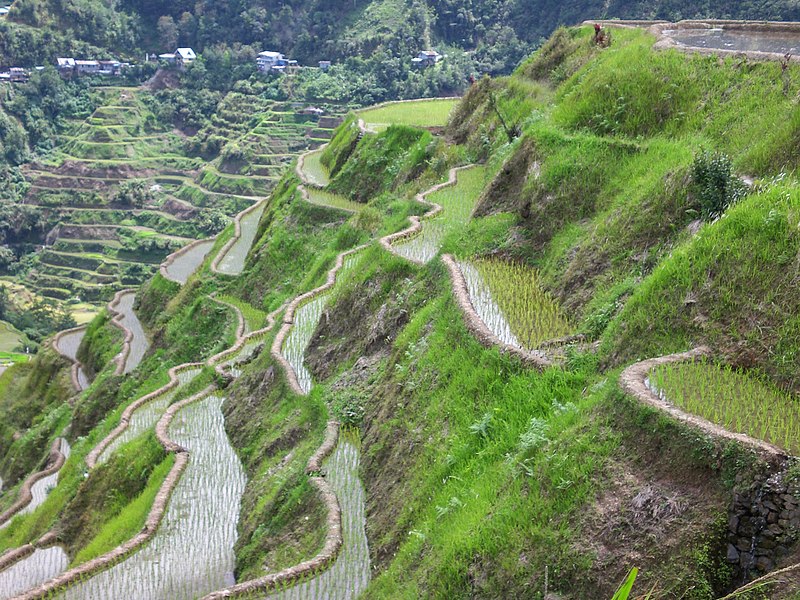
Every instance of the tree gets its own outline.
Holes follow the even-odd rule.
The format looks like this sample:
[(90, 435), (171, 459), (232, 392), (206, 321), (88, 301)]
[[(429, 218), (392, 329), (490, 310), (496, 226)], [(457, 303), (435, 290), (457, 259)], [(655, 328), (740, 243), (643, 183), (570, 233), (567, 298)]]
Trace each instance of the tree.
[(157, 27), (158, 38), (162, 49), (169, 50), (175, 50), (178, 40), (178, 28), (172, 16), (165, 15), (158, 18)]

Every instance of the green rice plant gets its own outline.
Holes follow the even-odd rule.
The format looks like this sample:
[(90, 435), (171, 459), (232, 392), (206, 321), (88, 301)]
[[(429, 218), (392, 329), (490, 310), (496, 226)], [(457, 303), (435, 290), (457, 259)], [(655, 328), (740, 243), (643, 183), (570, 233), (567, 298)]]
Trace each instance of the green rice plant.
[(721, 366), (706, 360), (694, 362), (658, 366), (650, 375), (649, 384), (654, 391), (683, 410), (707, 419), (733, 432), (742, 433), (778, 446), (793, 454), (800, 454), (800, 403), (796, 397), (779, 390), (760, 377), (751, 376), (729, 366)]
[(459, 99), (445, 98), (414, 102), (396, 102), (370, 109), (363, 110), (358, 113), (370, 129), (377, 131), (382, 131), (394, 124), (399, 124), (420, 127), (440, 127), (446, 125), (451, 111)]
[(248, 332), (260, 329), (264, 326), (266, 319), (266, 312), (255, 307), (253, 305), (234, 296), (228, 295), (219, 295), (218, 299), (223, 302), (230, 304), (237, 307), (241, 311), (246, 323), (246, 328)]
[(504, 342), (533, 350), (543, 342), (568, 335), (573, 330), (560, 306), (540, 285), (536, 269), (495, 259), (481, 259), (468, 263), (461, 262), (462, 271), (466, 278), (473, 306), (489, 328)]

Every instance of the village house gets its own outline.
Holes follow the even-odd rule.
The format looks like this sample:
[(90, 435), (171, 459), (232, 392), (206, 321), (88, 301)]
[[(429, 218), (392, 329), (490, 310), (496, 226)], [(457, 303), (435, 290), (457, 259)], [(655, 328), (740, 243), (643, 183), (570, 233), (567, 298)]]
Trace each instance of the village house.
[(100, 69), (100, 65), (99, 61), (95, 60), (75, 60), (75, 71), (80, 75), (88, 75), (95, 74), (99, 73)]
[(318, 64), (320, 69), (323, 71), (328, 71), (332, 64), (330, 60), (320, 60)]
[(76, 63), (74, 58), (64, 57), (60, 57), (56, 59), (57, 69), (62, 76), (67, 77), (71, 77), (75, 69)]
[(20, 67), (11, 67), (9, 70), (9, 77), (11, 82), (24, 82), (28, 81), (29, 77), (29, 73), (27, 69)]
[(176, 59), (179, 64), (184, 67), (189, 65), (193, 63), (196, 59), (196, 55), (192, 48), (177, 48), (175, 53)]
[(258, 70), (262, 72), (269, 72), (277, 67), (286, 67), (287, 62), (283, 54), (275, 51), (261, 51), (257, 57), (256, 62)]
[(425, 51), (420, 51), (416, 57), (412, 58), (412, 66), (420, 68), (423, 68), (435, 65), (443, 59), (443, 56), (434, 50), (423, 50)]

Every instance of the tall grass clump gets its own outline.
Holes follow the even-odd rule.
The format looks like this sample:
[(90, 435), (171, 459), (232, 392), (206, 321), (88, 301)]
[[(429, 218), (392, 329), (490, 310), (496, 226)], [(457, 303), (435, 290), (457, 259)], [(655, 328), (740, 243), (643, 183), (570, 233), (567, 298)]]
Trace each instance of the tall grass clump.
[(800, 453), (800, 403), (796, 397), (782, 392), (760, 378), (751, 376), (729, 366), (720, 366), (708, 361), (658, 366), (650, 375), (650, 385), (663, 397), (688, 412), (701, 416), (734, 432), (746, 434), (778, 446), (794, 454)]
[(731, 158), (722, 153), (705, 150), (695, 155), (691, 170), (692, 184), (699, 201), (702, 216), (704, 220), (712, 220), (721, 216), (723, 212), (745, 194), (747, 189), (744, 183), (733, 174)]

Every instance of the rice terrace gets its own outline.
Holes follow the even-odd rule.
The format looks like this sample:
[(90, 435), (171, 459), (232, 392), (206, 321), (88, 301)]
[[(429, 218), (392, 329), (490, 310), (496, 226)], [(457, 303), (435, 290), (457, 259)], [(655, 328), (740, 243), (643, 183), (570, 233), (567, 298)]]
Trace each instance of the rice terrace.
[(682, 5), (609, 3), (599, 15), (579, 1), (556, 18), (547, 2), (368, 2), (337, 6), (298, 1), (273, 10), (254, 0), (236, 5), (154, 6), (17, 0), (0, 14), (0, 62), (14, 60), (0, 89), (0, 599), (321, 599), (440, 598), (800, 600), (800, 107), (800, 22), (743, 19), (796, 18), (789, 4), (735, 3), (715, 20)]

